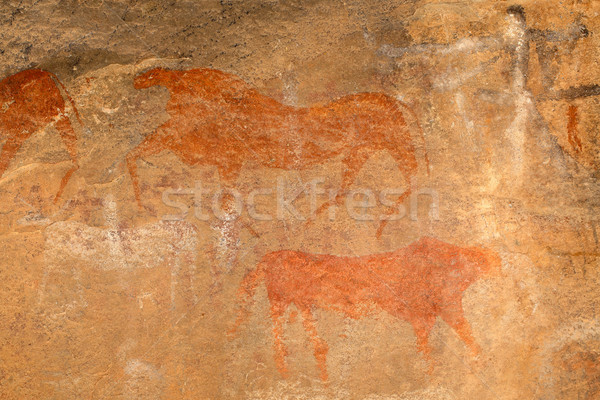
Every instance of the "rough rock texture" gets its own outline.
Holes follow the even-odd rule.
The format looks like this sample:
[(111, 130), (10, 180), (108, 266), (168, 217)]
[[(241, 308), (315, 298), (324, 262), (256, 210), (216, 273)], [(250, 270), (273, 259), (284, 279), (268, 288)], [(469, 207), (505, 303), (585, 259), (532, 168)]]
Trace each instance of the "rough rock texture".
[[(0, 399), (593, 399), (600, 398), (599, 144), (600, 78), (600, 2), (590, 1), (409, 1), (397, 0), (305, 1), (5, 0), (0, 5), (0, 249)], [(402, 218), (379, 222), (399, 205)]]

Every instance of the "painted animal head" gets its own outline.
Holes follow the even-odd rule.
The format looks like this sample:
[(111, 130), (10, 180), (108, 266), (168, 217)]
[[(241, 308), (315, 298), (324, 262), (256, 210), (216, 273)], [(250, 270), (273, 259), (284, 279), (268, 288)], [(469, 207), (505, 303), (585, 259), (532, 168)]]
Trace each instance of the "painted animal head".
[(493, 275), (497, 275), (501, 273), (502, 265), (502, 261), (499, 255), (494, 251), (490, 249), (482, 248), (476, 248), (471, 250), (472, 255), (470, 260), (475, 270), (479, 275), (488, 274)]
[(142, 89), (157, 85), (161, 85), (170, 80), (173, 79), (172, 71), (162, 68), (154, 68), (138, 75), (134, 80), (134, 85), (135, 89)]
[(452, 277), (456, 278), (464, 283), (469, 284), (486, 275), (501, 275), (501, 258), (496, 252), (490, 249), (479, 247), (460, 247), (429, 237), (424, 237), (415, 243), (420, 254), (426, 254), (427, 259), (439, 266), (443, 266), (441, 276)]
[(488, 276), (497, 276), (501, 274), (501, 257), (494, 251), (489, 249), (477, 247), (462, 248), (458, 255), (458, 267), (461, 271), (460, 274), (466, 283), (472, 283), (481, 278)]

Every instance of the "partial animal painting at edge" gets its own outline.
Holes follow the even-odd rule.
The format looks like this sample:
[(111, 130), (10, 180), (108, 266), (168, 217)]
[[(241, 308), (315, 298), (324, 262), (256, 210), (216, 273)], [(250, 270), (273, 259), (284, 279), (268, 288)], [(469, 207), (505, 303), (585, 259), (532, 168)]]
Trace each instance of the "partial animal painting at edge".
[(59, 189), (55, 197), (55, 203), (60, 198), (71, 176), (79, 167), (77, 151), (77, 138), (66, 111), (64, 96), (69, 102), (73, 111), (81, 126), (83, 126), (78, 112), (73, 101), (65, 87), (55, 75), (50, 72), (38, 69), (30, 69), (14, 74), (0, 81), (0, 137), (5, 139), (0, 156), (0, 177), (3, 175), (25, 141), (38, 131), (53, 123), (61, 138), (69, 154), (73, 165), (62, 178)]

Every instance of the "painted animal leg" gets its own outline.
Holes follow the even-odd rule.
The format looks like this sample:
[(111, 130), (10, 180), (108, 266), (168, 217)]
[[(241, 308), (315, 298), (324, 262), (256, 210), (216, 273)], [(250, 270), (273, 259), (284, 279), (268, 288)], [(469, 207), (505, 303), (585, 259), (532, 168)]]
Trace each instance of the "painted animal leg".
[(77, 138), (70, 122), (67, 116), (63, 116), (56, 122), (55, 126), (67, 149), (73, 165), (66, 173), (63, 177), (58, 191), (53, 202), (55, 203), (59, 200), (72, 174), (79, 169), (77, 149)]
[(450, 326), (454, 329), (461, 339), (470, 349), (473, 356), (479, 355), (481, 351), (480, 347), (476, 342), (473, 336), (471, 327), (467, 320), (465, 319), (462, 307), (460, 309), (442, 316), (443, 320)]
[(285, 304), (277, 302), (271, 302), (271, 316), (273, 324), (274, 349), (275, 353), (275, 360), (277, 368), (283, 378), (287, 378), (288, 374), (286, 363), (287, 349), (283, 341), (284, 327), (283, 325), (284, 321), (284, 316), (286, 308)]
[(215, 295), (221, 291), (223, 286), (224, 275), (229, 274), (235, 266), (238, 260), (238, 256), (240, 248), (240, 224), (235, 220), (220, 220), (218, 219), (211, 222), (211, 227), (217, 236), (216, 239), (217, 243), (214, 244), (214, 251), (215, 255), (211, 269), (211, 275), (212, 281), (209, 292), (211, 295)]
[(141, 193), (137, 171), (137, 160), (143, 157), (159, 153), (168, 148), (167, 147), (166, 142), (167, 138), (157, 130), (156, 132), (147, 137), (136, 147), (127, 154), (126, 160), (132, 183), (136, 200), (140, 208), (142, 208), (141, 197)]
[(341, 187), (334, 200), (331, 199), (323, 204), (316, 210), (315, 215), (317, 215), (329, 207), (335, 204), (340, 204), (346, 194), (347, 188), (351, 186), (363, 165), (367, 161), (371, 154), (363, 148), (359, 149), (353, 149), (351, 153), (343, 160), (345, 166), (343, 173)]
[(408, 196), (413, 192), (413, 179), (416, 175), (418, 166), (414, 153), (415, 152), (409, 152), (403, 149), (393, 148), (387, 148), (398, 164), (399, 168), (407, 181), (409, 185), (407, 190), (403, 193), (399, 197), (392, 208), (385, 214), (386, 218), (381, 220), (375, 237), (380, 238), (384, 228), (386, 226), (390, 216), (395, 212), (399, 205), (403, 203)]
[(239, 313), (234, 324), (228, 333), (229, 336), (233, 336), (244, 322), (248, 319), (250, 312), (250, 308), (254, 302), (254, 294), (263, 276), (263, 270), (260, 263), (259, 266), (254, 270), (246, 274), (242, 281), (238, 290), (237, 296), (239, 305)]
[(22, 137), (9, 137), (3, 146), (0, 155), (0, 178), (6, 170), (25, 140), (29, 137), (29, 135)]
[(241, 165), (232, 160), (232, 165), (227, 165), (227, 167), (220, 167), (218, 168), (220, 180), (221, 192), (219, 205), (220, 209), (220, 216), (223, 220), (227, 220), (232, 214), (240, 210), (236, 210), (236, 203), (237, 199), (234, 197), (236, 193), (240, 193), (235, 189), (235, 184), (239, 176)]
[(424, 358), (429, 365), (429, 373), (433, 373), (434, 362), (430, 355), (431, 351), (431, 347), (429, 345), (429, 337), (435, 323), (435, 316), (424, 316), (418, 321), (412, 321), (413, 328), (416, 336), (416, 340), (417, 350), (422, 353)]
[[(243, 205), (240, 198), (238, 198), (239, 194), (234, 185), (239, 175), (239, 167), (235, 165), (230, 168), (219, 168), (220, 179), (221, 183), (221, 195), (219, 199), (213, 198), (212, 209), (216, 218), (211, 221), (211, 227), (218, 236), (217, 240), (215, 261), (213, 269), (213, 288), (215, 293), (221, 290), (223, 282), (222, 274), (231, 272), (237, 264), (239, 260), (240, 248), (240, 236), (242, 228), (246, 225), (242, 220)], [(217, 199), (219, 204), (214, 203)]]
[(320, 377), (323, 382), (328, 381), (328, 376), (326, 364), (326, 358), (328, 351), (328, 346), (326, 342), (318, 336), (318, 334), (314, 318), (310, 309), (304, 308), (302, 311), (303, 324), (314, 347), (314, 353), (320, 373)]
[(406, 191), (401, 194), (395, 203), (390, 210), (385, 213), (385, 219), (381, 219), (379, 226), (376, 232), (376, 238), (380, 238), (384, 229), (388, 222), (391, 215), (394, 214), (400, 204), (402, 204), (411, 193), (412, 189), (410, 187)]

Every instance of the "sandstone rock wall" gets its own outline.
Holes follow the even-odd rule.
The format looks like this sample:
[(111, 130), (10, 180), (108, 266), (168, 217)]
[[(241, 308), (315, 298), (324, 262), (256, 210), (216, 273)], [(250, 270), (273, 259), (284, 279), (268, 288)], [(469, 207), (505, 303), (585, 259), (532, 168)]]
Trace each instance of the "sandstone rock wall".
[[(0, 140), (0, 249), (0, 397), (8, 399), (285, 399), (594, 399), (600, 396), (599, 149), (598, 144), (600, 3), (592, 1), (249, 1), (10, 0), (0, 3)], [(34, 69), (52, 72), (43, 81), (23, 72)], [(380, 222), (394, 210), (397, 218)]]

